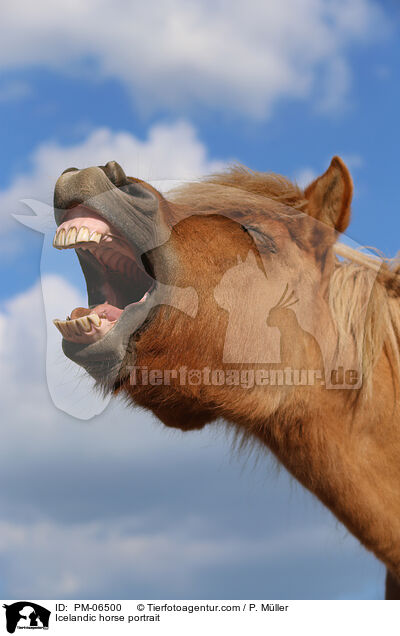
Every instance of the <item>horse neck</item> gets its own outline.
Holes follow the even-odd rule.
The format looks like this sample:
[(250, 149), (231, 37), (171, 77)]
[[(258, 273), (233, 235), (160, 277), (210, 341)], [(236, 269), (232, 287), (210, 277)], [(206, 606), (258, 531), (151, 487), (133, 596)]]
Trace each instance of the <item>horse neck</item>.
[(400, 414), (396, 402), (395, 388), (391, 380), (392, 374), (388, 358), (383, 353), (374, 371), (372, 394), (364, 400), (358, 390), (330, 390), (313, 387), (304, 388), (304, 392), (295, 390), (301, 399), (288, 401), (266, 420), (253, 422), (252, 429), (259, 440), (268, 446), (294, 477), (319, 498), (352, 533), (400, 578), (400, 499), (397, 494), (400, 481)]

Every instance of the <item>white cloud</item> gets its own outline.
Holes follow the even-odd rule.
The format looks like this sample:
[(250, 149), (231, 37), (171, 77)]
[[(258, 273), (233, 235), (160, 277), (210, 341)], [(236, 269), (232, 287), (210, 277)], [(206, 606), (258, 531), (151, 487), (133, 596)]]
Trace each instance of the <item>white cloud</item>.
[(81, 143), (69, 146), (63, 146), (50, 142), (44, 143), (35, 150), (31, 158), (31, 172), (17, 175), (8, 187), (0, 193), (0, 209), (3, 216), (0, 232), (8, 230), (13, 221), (11, 215), (17, 213), (27, 214), (26, 206), (19, 202), (24, 199), (35, 199), (51, 205), (55, 183), (62, 171), (71, 166), (82, 168), (94, 165), (104, 164), (111, 160), (117, 160), (128, 175), (142, 178), (153, 183), (162, 190), (168, 189), (179, 181), (196, 178), (222, 167), (222, 162), (209, 160), (204, 144), (199, 140), (193, 127), (187, 122), (180, 121), (170, 124), (157, 124), (151, 127), (145, 140), (140, 140), (127, 132), (114, 132), (107, 128), (96, 129)]
[[(4, 310), (0, 315), (0, 372), (3, 379), (2, 388), (4, 402), (11, 406), (14, 414), (17, 418), (21, 434), (25, 423), (32, 419), (40, 419), (51, 427), (51, 417), (47, 401), (38, 398), (46, 384), (46, 376), (44, 372), (44, 363), (47, 348), (47, 365), (48, 387), (56, 405), (67, 410), (66, 401), (72, 401), (69, 412), (73, 415), (84, 418), (92, 416), (101, 410), (103, 400), (92, 398), (93, 387), (91, 381), (79, 373), (79, 369), (65, 358), (61, 350), (61, 341), (51, 320), (67, 308), (83, 305), (78, 291), (60, 276), (44, 276), (42, 282), (7, 302)], [(44, 313), (42, 289), (46, 302), (46, 319)], [(20, 400), (21, 387), (24, 393), (24, 400)], [(6, 437), (11, 432), (8, 428), (4, 433)], [(43, 433), (48, 433), (49, 429), (45, 426)]]
[(128, 516), (124, 519), (105, 523), (94, 522), (63, 525), (51, 522), (21, 523), (0, 522), (0, 557), (3, 563), (3, 576), (7, 581), (7, 593), (13, 597), (30, 597), (34, 589), (35, 598), (47, 598), (51, 589), (52, 597), (71, 598), (101, 597), (126, 586), (125, 595), (130, 590), (139, 590), (148, 585), (167, 591), (168, 596), (181, 598), (188, 585), (192, 585), (209, 569), (216, 571), (225, 567), (251, 566), (263, 561), (271, 566), (282, 559), (292, 559), (295, 565), (298, 560), (335, 553), (340, 541), (343, 559), (347, 556), (353, 557), (361, 551), (353, 538), (342, 542), (332, 526), (322, 524), (312, 527), (298, 527), (261, 539), (241, 537), (231, 530), (225, 534), (209, 535), (213, 525), (210, 521), (199, 532), (198, 521), (188, 518), (179, 520), (179, 524), (160, 530), (143, 527), (143, 519)]
[[(0, 14), (0, 64), (3, 68), (16, 69), (26, 66), (39, 65), (78, 74), (83, 72), (119, 79), (130, 89), (134, 98), (148, 110), (171, 106), (175, 112), (188, 104), (209, 105), (261, 117), (266, 115), (280, 98), (318, 98), (323, 108), (337, 109), (347, 97), (351, 75), (347, 58), (347, 49), (358, 42), (366, 43), (387, 29), (379, 3), (373, 0), (288, 0), (281, 2), (258, 0), (234, 0), (228, 4), (224, 0), (197, 2), (174, 0), (141, 2), (120, 0), (108, 4), (102, 0), (71, 1), (62, 4), (44, 0), (33, 3), (27, 0), (16, 3), (3, 3)], [(84, 64), (87, 59), (94, 60), (95, 65)]]

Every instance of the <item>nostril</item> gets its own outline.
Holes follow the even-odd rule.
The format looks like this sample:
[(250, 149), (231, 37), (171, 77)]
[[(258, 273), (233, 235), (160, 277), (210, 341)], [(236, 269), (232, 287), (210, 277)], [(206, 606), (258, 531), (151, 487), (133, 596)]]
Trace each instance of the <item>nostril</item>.
[(78, 171), (78, 169), (74, 167), (71, 167), (67, 169), (62, 172), (62, 174), (66, 174), (66, 173), (74, 171)]
[(120, 165), (115, 161), (109, 161), (104, 167), (100, 166), (103, 170), (107, 176), (112, 182), (115, 186), (119, 187), (127, 184), (128, 181), (124, 171)]

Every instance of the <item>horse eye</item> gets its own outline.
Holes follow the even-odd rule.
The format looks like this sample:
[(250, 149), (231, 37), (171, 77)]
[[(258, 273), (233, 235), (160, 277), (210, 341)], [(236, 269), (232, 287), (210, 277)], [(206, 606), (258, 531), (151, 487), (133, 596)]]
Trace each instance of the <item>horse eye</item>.
[(264, 248), (270, 252), (276, 254), (278, 250), (276, 243), (273, 238), (260, 229), (255, 227), (241, 225), (242, 229), (248, 234), (252, 237), (258, 247)]

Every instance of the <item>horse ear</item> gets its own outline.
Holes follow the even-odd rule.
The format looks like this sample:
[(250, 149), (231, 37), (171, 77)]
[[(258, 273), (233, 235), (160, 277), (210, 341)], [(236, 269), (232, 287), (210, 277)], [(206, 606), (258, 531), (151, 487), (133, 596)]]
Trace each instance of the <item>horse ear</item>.
[(325, 223), (332, 227), (339, 232), (344, 232), (350, 222), (350, 208), (353, 190), (353, 183), (349, 172), (345, 164), (339, 157), (335, 156), (332, 160), (330, 165), (327, 171), (308, 186), (305, 191), (305, 197), (308, 201), (308, 214), (316, 219)]

